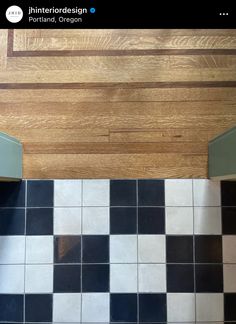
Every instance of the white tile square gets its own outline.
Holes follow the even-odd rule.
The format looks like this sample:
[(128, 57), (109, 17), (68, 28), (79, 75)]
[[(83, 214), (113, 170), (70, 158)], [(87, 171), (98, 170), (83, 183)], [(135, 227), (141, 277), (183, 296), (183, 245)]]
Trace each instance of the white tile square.
[(83, 180), (83, 206), (109, 206), (109, 180)]
[(27, 236), (26, 239), (26, 262), (27, 264), (48, 263), (53, 263), (53, 236)]
[(82, 322), (85, 323), (102, 323), (109, 322), (110, 316), (109, 307), (110, 309), (110, 302), (109, 293), (83, 293), (82, 298)]
[(110, 262), (113, 263), (137, 263), (137, 235), (110, 235)]
[(165, 205), (168, 206), (191, 206), (193, 205), (192, 192), (192, 180), (190, 179), (168, 179), (166, 180), (165, 181)]
[(166, 242), (165, 235), (138, 235), (138, 262), (143, 263), (165, 263), (166, 261)]
[(196, 296), (196, 320), (200, 322), (205, 321), (210, 321), (208, 322), (215, 321), (223, 321), (224, 319), (224, 299), (223, 294), (209, 293), (197, 293)]
[(54, 208), (54, 234), (57, 235), (77, 235), (81, 234), (81, 208)]
[(25, 236), (0, 236), (0, 264), (20, 264), (24, 263), (25, 257)]
[(52, 293), (53, 291), (53, 265), (42, 265), (36, 264), (38, 265), (26, 265), (25, 274), (25, 292), (28, 293)]
[(111, 264), (110, 267), (110, 291), (116, 293), (137, 293), (137, 264)]
[(236, 263), (236, 236), (234, 235), (225, 235), (227, 236), (223, 236), (223, 263)]
[(219, 207), (194, 207), (194, 232), (195, 234), (210, 235), (218, 235), (222, 233), (221, 214), (221, 208)]
[(193, 207), (166, 207), (165, 209), (166, 223), (166, 234), (182, 234), (180, 235), (189, 234), (193, 234)]
[(231, 292), (236, 293), (236, 264), (225, 264), (223, 268), (224, 274), (224, 292)]
[(55, 180), (54, 183), (54, 206), (59, 207), (76, 207), (81, 206), (82, 195), (81, 191), (82, 185), (81, 186), (82, 182), (81, 180)]
[(139, 288), (139, 292), (143, 293), (148, 292), (166, 292), (166, 265), (158, 264), (139, 264), (138, 267)]
[(205, 179), (195, 179), (194, 178), (193, 183), (194, 207), (195, 206), (220, 206), (221, 202), (221, 197), (220, 182), (216, 181), (213, 181)]
[(83, 214), (83, 234), (88, 234), (86, 235), (93, 234), (97, 235), (100, 234), (109, 234), (109, 207), (84, 207), (82, 212)]
[(167, 296), (167, 318), (168, 322), (194, 322), (195, 320), (195, 295), (192, 293), (168, 293)]
[(20, 294), (24, 293), (24, 265), (0, 265), (0, 293), (3, 294), (9, 294), (13, 293), (16, 294)]
[(65, 323), (72, 322), (80, 322), (81, 314), (81, 294), (79, 293), (55, 293), (53, 296), (53, 322), (67, 322)]

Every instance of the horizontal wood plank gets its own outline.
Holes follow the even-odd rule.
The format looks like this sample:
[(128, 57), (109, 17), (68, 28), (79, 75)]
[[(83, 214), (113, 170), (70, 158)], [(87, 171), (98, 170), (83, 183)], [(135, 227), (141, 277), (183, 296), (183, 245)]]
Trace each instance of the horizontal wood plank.
[(16, 89), (8, 90), (0, 89), (0, 103), (36, 103), (40, 104), (42, 102), (50, 103), (60, 102), (64, 103), (77, 102), (147, 102), (169, 102), (167, 101), (175, 102), (182, 101), (193, 102), (205, 101), (209, 102), (216, 101), (225, 101), (236, 102), (236, 88), (143, 88), (135, 89), (137, 88), (128, 89), (109, 87), (111, 88), (99, 89), (62, 89), (58, 90), (52, 89)]
[(144, 29), (134, 30), (87, 30), (85, 31), (80, 29), (59, 33), (52, 30), (39, 30), (40, 37), (31, 31), (26, 33), (21, 30), (15, 31), (14, 44), (14, 50), (22, 51), (23, 50), (29, 51), (72, 50), (125, 50), (140, 49), (144, 50), (153, 49), (231, 49), (236, 48), (236, 33), (231, 30), (230, 34), (217, 31), (207, 33), (203, 30), (196, 33), (196, 30), (189, 31), (183, 30), (176, 31), (172, 30), (142, 30)]
[(116, 154), (80, 154), (24, 154), (24, 177), (27, 178), (110, 178), (196, 178), (207, 177), (207, 157), (197, 155), (167, 154), (120, 154), (118, 159)]
[[(130, 60), (130, 64), (127, 62), (125, 63), (118, 59), (103, 65), (99, 63), (85, 61), (81, 63), (77, 70), (33, 70), (35, 69), (24, 71), (0, 71), (0, 83), (63, 83), (72, 83), (83, 82), (81, 83), (93, 82), (97, 83), (98, 88), (100, 82), (114, 82), (118, 83), (123, 82), (182, 82), (225, 81), (236, 81), (236, 75), (235, 70), (226, 68), (224, 69), (188, 69), (184, 70), (180, 69), (171, 70), (165, 69), (160, 71), (157, 69), (156, 74), (152, 72), (156, 70), (155, 64), (141, 59), (139, 62), (134, 60)], [(122, 66), (118, 72), (116, 66)]]
[(150, 143), (101, 143), (97, 142), (83, 143), (76, 143), (75, 141), (71, 142), (61, 143), (59, 138), (57, 143), (50, 143), (40, 142), (40, 137), (37, 142), (32, 143), (24, 142), (24, 152), (27, 154), (85, 154), (134, 154), (171, 153), (196, 154), (203, 154), (207, 155), (208, 149), (208, 143), (198, 142), (164, 143), (160, 142)]

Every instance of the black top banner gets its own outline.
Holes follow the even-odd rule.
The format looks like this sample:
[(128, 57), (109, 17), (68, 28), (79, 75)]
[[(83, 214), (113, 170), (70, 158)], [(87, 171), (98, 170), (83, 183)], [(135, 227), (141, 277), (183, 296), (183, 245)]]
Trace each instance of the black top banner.
[(232, 5), (222, 1), (221, 5), (213, 4), (202, 4), (197, 1), (190, 1), (186, 4), (177, 3), (171, 4), (171, 2), (162, 0), (162, 4), (157, 1), (141, 1), (137, 2), (120, 1), (112, 0), (108, 1), (96, 0), (60, 1), (56, 0), (52, 1), (34, 0), (29, 1), (25, 0), (8, 0), (1, 4), (0, 21), (0, 28), (54, 28), (52, 29), (68, 28), (165, 28), (236, 28), (236, 12)]

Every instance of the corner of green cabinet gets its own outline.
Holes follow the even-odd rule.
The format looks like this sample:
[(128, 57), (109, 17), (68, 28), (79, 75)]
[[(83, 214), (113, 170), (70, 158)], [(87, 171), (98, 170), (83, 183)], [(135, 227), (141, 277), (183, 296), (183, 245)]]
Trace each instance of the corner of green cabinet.
[(0, 133), (0, 181), (17, 181), (22, 179), (22, 171), (23, 150), (22, 144), (20, 141), (13, 137), (5, 133), (1, 132)]
[(208, 149), (208, 170), (209, 178), (215, 180), (236, 180), (236, 126), (219, 135), (209, 142)]

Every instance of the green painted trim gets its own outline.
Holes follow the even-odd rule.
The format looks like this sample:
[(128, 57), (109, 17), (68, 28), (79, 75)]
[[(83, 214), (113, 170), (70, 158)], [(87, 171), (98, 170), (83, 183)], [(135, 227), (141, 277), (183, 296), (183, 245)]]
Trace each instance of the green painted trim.
[(220, 179), (236, 179), (236, 127), (233, 128), (222, 134), (221, 134), (209, 142), (209, 151), (208, 155), (209, 159), (208, 164), (209, 162), (209, 177), (213, 179), (215, 178)]
[(0, 133), (0, 180), (3, 181), (18, 180), (22, 179), (22, 154), (23, 156), (22, 144), (16, 139), (4, 133)]

